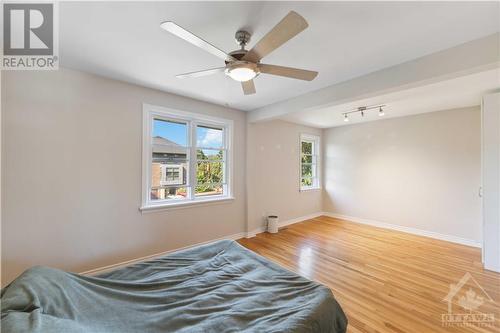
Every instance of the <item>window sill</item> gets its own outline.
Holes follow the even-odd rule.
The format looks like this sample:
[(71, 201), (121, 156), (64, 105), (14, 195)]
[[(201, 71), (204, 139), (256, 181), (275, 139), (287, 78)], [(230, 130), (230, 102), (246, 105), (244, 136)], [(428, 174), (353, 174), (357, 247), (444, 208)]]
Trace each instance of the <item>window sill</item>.
[(189, 201), (174, 202), (170, 203), (154, 204), (145, 206), (141, 206), (139, 209), (143, 214), (148, 213), (169, 210), (180, 209), (187, 208), (195, 206), (203, 206), (215, 204), (219, 204), (226, 203), (234, 201), (234, 197), (229, 197), (225, 196), (225, 197), (212, 198), (208, 198)]
[(313, 187), (309, 188), (300, 188), (300, 190), (298, 191), (303, 192), (317, 191), (321, 191), (321, 187)]

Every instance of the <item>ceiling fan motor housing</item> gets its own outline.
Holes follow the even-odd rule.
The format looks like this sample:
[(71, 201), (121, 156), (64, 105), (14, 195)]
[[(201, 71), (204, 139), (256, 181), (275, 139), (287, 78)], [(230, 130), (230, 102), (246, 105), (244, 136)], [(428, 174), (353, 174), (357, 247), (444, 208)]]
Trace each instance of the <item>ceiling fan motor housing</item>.
[[(248, 51), (246, 50), (240, 49), (242, 50), (236, 50), (229, 53), (229, 55), (238, 60), (239, 62)], [(232, 61), (225, 60), (226, 65)]]

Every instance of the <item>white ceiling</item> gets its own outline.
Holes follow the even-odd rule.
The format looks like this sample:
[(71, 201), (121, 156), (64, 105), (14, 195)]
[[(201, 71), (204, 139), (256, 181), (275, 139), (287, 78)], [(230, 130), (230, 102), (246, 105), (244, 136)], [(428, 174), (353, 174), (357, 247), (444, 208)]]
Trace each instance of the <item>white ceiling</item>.
[[(60, 54), (62, 66), (73, 68), (166, 91), (244, 110), (251, 110), (400, 63), (491, 34), (499, 30), (499, 2), (262, 2), (60, 2)], [(227, 52), (238, 48), (233, 38), (235, 31), (243, 27), (253, 33), (250, 47), (291, 10), (298, 11), (309, 23), (309, 28), (265, 58), (263, 62), (320, 71), (319, 76), (311, 82), (262, 75), (255, 79), (257, 94), (248, 96), (242, 94), (240, 85), (222, 74), (207, 77), (180, 80), (173, 76), (180, 73), (222, 66), (219, 59), (163, 31), (159, 26), (161, 21), (172, 20)]]
[[(500, 68), (491, 70), (414, 88), (387, 94), (321, 109), (296, 112), (279, 118), (280, 119), (321, 128), (328, 128), (384, 119), (464, 107), (477, 106), (481, 104), (481, 98), (486, 92), (500, 89)], [(344, 121), (343, 113), (357, 108), (361, 106), (380, 105), (387, 105), (384, 109), (385, 115), (379, 118), (377, 110), (366, 111), (364, 118), (358, 113), (349, 115), (349, 122)]]

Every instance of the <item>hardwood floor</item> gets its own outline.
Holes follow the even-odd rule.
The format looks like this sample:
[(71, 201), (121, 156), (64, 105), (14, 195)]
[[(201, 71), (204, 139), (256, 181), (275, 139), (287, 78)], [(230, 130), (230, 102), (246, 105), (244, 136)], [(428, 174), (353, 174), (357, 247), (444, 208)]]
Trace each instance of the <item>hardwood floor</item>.
[[(482, 269), (479, 249), (419, 236), (362, 225), (324, 216), (286, 227), (276, 234), (263, 233), (249, 239), (237, 240), (240, 244), (295, 272), (329, 287), (349, 318), (348, 332), (388, 332), (392, 333), (411, 332), (419, 333), (462, 332), (500, 332), (500, 274)], [(448, 304), (443, 300), (450, 291), (450, 284), (458, 284), (467, 271), (484, 289), (486, 295), (469, 279), (453, 300), (452, 313), (470, 313), (458, 305), (459, 300), (470, 289), (485, 301), (475, 310), (494, 315), (494, 323), (488, 327), (470, 326), (457, 326), (443, 327), (442, 314), (448, 313)], [(467, 300), (478, 300), (473, 297)]]

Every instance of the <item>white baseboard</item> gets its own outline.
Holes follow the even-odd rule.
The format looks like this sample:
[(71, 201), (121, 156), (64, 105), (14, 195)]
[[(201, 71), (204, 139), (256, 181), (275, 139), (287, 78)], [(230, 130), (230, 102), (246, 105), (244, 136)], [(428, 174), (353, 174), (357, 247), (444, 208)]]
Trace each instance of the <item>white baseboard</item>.
[[(322, 212), (318, 212), (310, 214), (303, 216), (283, 221), (278, 222), (278, 227), (280, 228), (293, 224), (318, 217), (324, 215), (324, 213)], [(251, 238), (256, 236), (257, 234), (262, 233), (266, 231), (266, 227), (265, 226), (261, 226), (261, 227), (255, 229), (251, 231), (247, 232), (246, 238)]]
[(423, 230), (415, 228), (396, 225), (378, 221), (350, 216), (335, 213), (325, 212), (322, 215), (340, 219), (345, 220), (351, 222), (373, 226), (386, 229), (394, 230), (416, 235), (442, 240), (468, 246), (481, 248), (482, 244), (474, 240), (459, 237), (450, 235), (447, 235), (430, 231)]
[(248, 234), (245, 232), (235, 234), (226, 236), (202, 242), (162, 252), (122, 262), (94, 269), (79, 273), (83, 275), (94, 275), (122, 267), (139, 262), (152, 259), (166, 255), (170, 253), (191, 248), (207, 244), (213, 242), (221, 240), (235, 240), (243, 238)]
[[(433, 238), (469, 246), (481, 248), (482, 244), (475, 241), (455, 236), (441, 234), (439, 233), (391, 224), (373, 220), (360, 218), (339, 214), (327, 212), (317, 212), (315, 213), (279, 222), (279, 228), (321, 216), (326, 216), (345, 220), (349, 222), (369, 225), (386, 229), (399, 231), (411, 234)], [(106, 266), (79, 273), (85, 275), (94, 275), (139, 262), (163, 256), (176, 251), (183, 250), (221, 240), (236, 240), (244, 237), (249, 238), (254, 237), (259, 233), (266, 232), (266, 227), (262, 226), (249, 232), (243, 232), (226, 236), (166, 251)]]
[(256, 236), (257, 234), (262, 233), (266, 231), (266, 228), (264, 227), (260, 227), (248, 232), (247, 232), (245, 237), (247, 238), (251, 238)]

